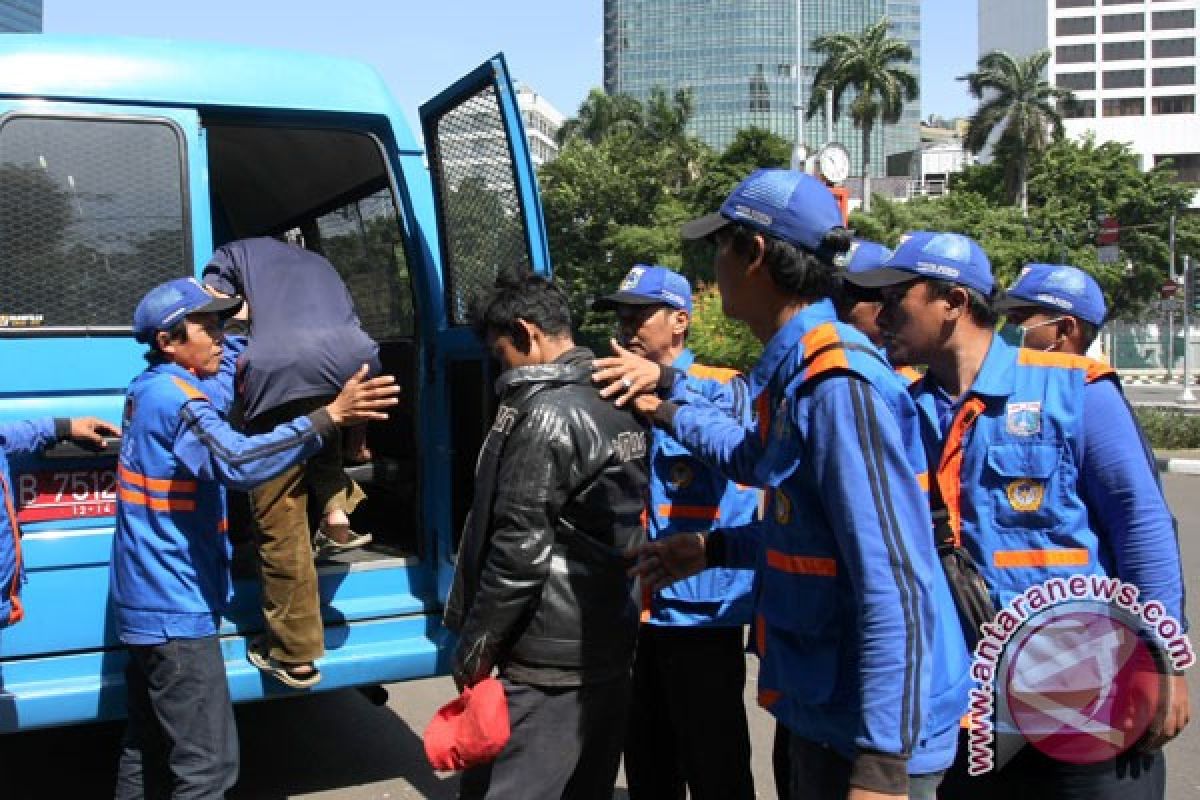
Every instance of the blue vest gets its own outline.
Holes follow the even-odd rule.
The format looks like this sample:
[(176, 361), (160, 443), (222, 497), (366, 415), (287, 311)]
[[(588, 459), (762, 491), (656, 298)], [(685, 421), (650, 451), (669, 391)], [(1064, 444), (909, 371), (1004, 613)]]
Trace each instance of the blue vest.
[(189, 400), (206, 398), (196, 378), (175, 365), (165, 364), (150, 367), (133, 381), (127, 393), (122, 448), (118, 463), (118, 504), (110, 574), (112, 595), (121, 640), (136, 643), (145, 638), (195, 638), (216, 633), (217, 619), (231, 596), (230, 555), (223, 486), (214, 481), (198, 481), (176, 458), (172, 449), (181, 424), (181, 409)]
[[(654, 540), (682, 533), (706, 532), (716, 527), (734, 527), (754, 521), (761, 496), (757, 490), (740, 487), (697, 459), (665, 430), (655, 426), (650, 453), (650, 505), (647, 516), (649, 539)], [(648, 623), (683, 626), (741, 626), (752, 620), (754, 570), (712, 568), (662, 589), (651, 598)], [(735, 370), (695, 365), (692, 353), (685, 350), (672, 366), (686, 371), (688, 388), (728, 408), (731, 416), (748, 425), (752, 415), (747, 391)]]
[(925, 415), (923, 426), (931, 461), (938, 460), (937, 478), (953, 529), (976, 562), (999, 608), (1028, 587), (1051, 578), (1080, 574), (1107, 575), (1113, 572), (1112, 556), (1101, 543), (1079, 491), (1085, 384), (1116, 377), (1111, 367), (1083, 357), (1013, 348), (995, 337), (974, 384), (961, 401), (951, 428), (943, 441), (932, 394), (921, 382), (913, 387)]

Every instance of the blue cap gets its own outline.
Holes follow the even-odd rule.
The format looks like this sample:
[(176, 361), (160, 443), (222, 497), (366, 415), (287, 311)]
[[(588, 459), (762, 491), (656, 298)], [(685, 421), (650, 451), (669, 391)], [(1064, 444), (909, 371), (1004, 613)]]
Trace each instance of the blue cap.
[(1107, 311), (1102, 291), (1097, 283), (1089, 274), (1074, 266), (1034, 263), (1024, 267), (1018, 279), (996, 305), (998, 311), (1035, 306), (1066, 313), (1098, 326), (1103, 326)]
[(726, 199), (718, 212), (693, 220), (682, 227), (683, 239), (702, 239), (735, 221), (760, 232), (815, 252), (820, 248), (824, 238), (832, 229), (844, 227), (841, 210), (835, 197), (823, 182), (806, 173), (782, 169), (758, 169), (739, 184)]
[(848, 274), (846, 278), (850, 283), (866, 288), (878, 288), (905, 283), (918, 279), (933, 279), (942, 280), (978, 290), (985, 295), (990, 295), (994, 288), (994, 281), (988, 256), (976, 241), (962, 234), (941, 232), (915, 231), (905, 235), (889, 260), (881, 268)]
[(880, 268), (891, 259), (893, 252), (890, 248), (873, 241), (862, 239), (855, 239), (847, 252), (838, 256), (833, 263), (845, 273), (858, 273), (865, 272)]
[(611, 310), (620, 305), (645, 305), (662, 304), (690, 312), (692, 311), (692, 296), (690, 284), (684, 276), (661, 266), (639, 265), (634, 266), (623, 279), (616, 293), (597, 299), (593, 304), (593, 309), (598, 311)]
[(233, 315), (242, 305), (242, 298), (232, 297), (224, 298), (214, 297), (194, 278), (178, 278), (156, 286), (145, 294), (136, 307), (133, 318), (133, 332), (138, 342), (151, 343), (156, 332), (169, 330), (191, 313), (216, 313), (225, 317)]

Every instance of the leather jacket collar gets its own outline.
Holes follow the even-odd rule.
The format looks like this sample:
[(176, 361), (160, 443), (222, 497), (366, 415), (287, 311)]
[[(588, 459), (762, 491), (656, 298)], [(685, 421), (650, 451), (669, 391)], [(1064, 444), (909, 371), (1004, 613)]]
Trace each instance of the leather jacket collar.
[(496, 395), (501, 396), (512, 389), (531, 384), (547, 385), (560, 384), (590, 384), (594, 354), (588, 348), (577, 346), (565, 352), (552, 362), (544, 364), (515, 368), (505, 372), (498, 377), (495, 385)]

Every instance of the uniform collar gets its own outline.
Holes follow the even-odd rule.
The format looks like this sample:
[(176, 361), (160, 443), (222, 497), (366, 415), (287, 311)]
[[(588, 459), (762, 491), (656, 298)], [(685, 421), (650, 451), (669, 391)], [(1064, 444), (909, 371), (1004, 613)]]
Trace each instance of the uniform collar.
[(807, 332), (819, 325), (836, 320), (836, 315), (832, 302), (827, 299), (822, 299), (802, 309), (780, 328), (767, 344), (759, 360), (751, 372), (748, 381), (751, 396), (756, 397), (767, 387), (785, 359), (792, 355)]
[(671, 365), (672, 368), (681, 371), (686, 371), (695, 363), (695, 357), (693, 352), (689, 349), (685, 347)]
[(1019, 350), (1009, 345), (994, 334), (988, 352), (969, 392), (987, 398), (1006, 398), (1014, 392), (1015, 366)]

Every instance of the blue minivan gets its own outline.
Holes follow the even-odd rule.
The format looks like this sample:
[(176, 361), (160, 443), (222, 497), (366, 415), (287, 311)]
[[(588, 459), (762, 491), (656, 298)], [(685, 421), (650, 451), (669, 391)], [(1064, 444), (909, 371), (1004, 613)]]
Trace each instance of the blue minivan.
[[(414, 136), (377, 73), (357, 62), (297, 53), (175, 41), (0, 35), (0, 419), (88, 415), (119, 421), (125, 387), (145, 364), (129, 328), (134, 305), (147, 288), (172, 277), (199, 273), (216, 247), (233, 239), (264, 235), (286, 236), (327, 256), (349, 286), (365, 329), (380, 343), (383, 366), (403, 384), (401, 408), (368, 432), (374, 462), (354, 469), (370, 495), (351, 522), (375, 535), (371, 548), (319, 563), (327, 652), (320, 689), (371, 685), (445, 673), (451, 636), (441, 624), (441, 607), (450, 585), (456, 539), (471, 500), (474, 460), (492, 409), (488, 358), (467, 324), (468, 298), (505, 267), (549, 272), (543, 214), (516, 101), (503, 57), (495, 56), (419, 109), (423, 143)], [(115, 500), (115, 443), (99, 454), (64, 445), (11, 462), (28, 578), (23, 594), (26, 619), (0, 635), (0, 733), (123, 716), (123, 649), (115, 637), (106, 594)], [(245, 661), (245, 644), (262, 626), (251, 552), (220, 632), (235, 701), (288, 693)], [(240, 545), (250, 538), (235, 516), (229, 534)]]

